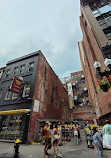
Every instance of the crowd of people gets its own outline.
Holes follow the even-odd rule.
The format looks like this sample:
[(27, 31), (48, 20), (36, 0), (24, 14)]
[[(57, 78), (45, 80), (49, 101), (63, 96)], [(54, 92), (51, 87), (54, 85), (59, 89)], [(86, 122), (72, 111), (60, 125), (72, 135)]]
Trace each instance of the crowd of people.
[[(56, 158), (56, 155), (61, 158), (62, 158), (62, 156), (59, 149), (59, 145), (65, 144), (66, 142), (71, 140), (71, 137), (76, 137), (77, 142), (76, 142), (78, 145), (78, 139), (80, 143), (82, 141), (81, 138), (80, 127), (77, 121), (74, 125), (65, 125), (65, 123), (60, 123), (60, 122), (57, 124), (53, 124), (53, 128), (50, 127), (51, 125), (49, 121), (47, 121), (45, 126), (44, 127), (44, 138), (45, 142), (44, 153), (44, 157), (49, 157), (48, 149), (52, 149), (51, 148), (53, 145), (54, 154), (54, 158)], [(111, 149), (111, 122), (107, 120), (106, 121), (106, 125), (104, 125), (102, 131), (102, 135), (98, 130), (98, 126), (91, 128), (91, 127), (88, 121), (86, 127), (87, 128), (90, 130), (92, 130), (93, 140), (94, 148), (97, 153), (98, 157), (98, 158), (102, 158), (103, 156), (103, 148), (106, 148)]]
[(54, 152), (54, 158), (56, 158), (56, 150), (57, 152), (58, 157), (62, 158), (62, 157), (61, 153), (60, 155), (59, 144), (63, 144), (67, 142), (65, 141), (69, 141), (71, 140), (70, 136), (71, 138), (71, 135), (77, 137), (77, 140), (83, 141), (81, 140), (80, 129), (78, 122), (77, 124), (76, 122), (74, 126), (65, 126), (65, 123), (61, 123), (59, 122), (58, 124), (54, 124), (53, 127), (52, 131), (50, 127), (50, 123), (51, 122), (47, 121), (45, 126), (44, 127), (44, 136), (45, 142), (44, 153), (44, 157), (49, 157), (48, 149), (52, 148), (50, 147), (53, 146)]

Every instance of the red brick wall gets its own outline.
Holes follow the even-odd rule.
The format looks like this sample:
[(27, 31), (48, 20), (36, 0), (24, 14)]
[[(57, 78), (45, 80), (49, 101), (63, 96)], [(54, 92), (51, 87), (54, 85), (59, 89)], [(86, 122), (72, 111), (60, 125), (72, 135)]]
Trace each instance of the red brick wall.
[(83, 107), (75, 107), (77, 108), (73, 110), (73, 118), (75, 119), (80, 118), (78, 119), (88, 120), (86, 119), (90, 120), (94, 118), (94, 114), (92, 112), (92, 107), (85, 106)]
[[(69, 120), (70, 118), (69, 102), (68, 93), (64, 87), (63, 86), (57, 75), (54, 72), (46, 60), (42, 53), (40, 53), (39, 56), (37, 71), (35, 86), (34, 95), (34, 99), (36, 99), (39, 101), (40, 105), (39, 112), (35, 112), (32, 110), (30, 126), (29, 137), (31, 139), (33, 139), (33, 135), (35, 127), (35, 121), (37, 118), (40, 119), (50, 119), (65, 120)], [(33, 106), (34, 106), (33, 104), (32, 108), (33, 110)]]
[(88, 89), (90, 93), (91, 102), (94, 107), (95, 107), (95, 111), (97, 112), (97, 117), (99, 117), (110, 112), (108, 103), (109, 103), (110, 94), (110, 90), (106, 93), (102, 91), (98, 91), (97, 88), (96, 70), (94, 69), (93, 65), (95, 60), (100, 62), (102, 67), (101, 71), (102, 69), (102, 72), (105, 67), (104, 64), (104, 59), (100, 48), (96, 40), (92, 30), (88, 24), (87, 27), (85, 27), (84, 22), (86, 19), (81, 17), (80, 20), (82, 30), (83, 34), (83, 45), (85, 53), (85, 67), (83, 68), (84, 70), (85, 77), (87, 78), (88, 88)]

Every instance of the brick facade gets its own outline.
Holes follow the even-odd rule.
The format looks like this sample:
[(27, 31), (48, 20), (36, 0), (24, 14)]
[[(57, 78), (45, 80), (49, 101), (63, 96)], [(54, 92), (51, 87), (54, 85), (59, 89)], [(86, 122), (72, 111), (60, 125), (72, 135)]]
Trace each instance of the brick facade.
[(83, 35), (83, 41), (81, 42), (79, 42), (79, 47), (80, 57), (82, 65), (86, 80), (89, 92), (91, 103), (95, 109), (96, 114), (97, 118), (99, 118), (111, 112), (111, 110), (109, 107), (109, 103), (111, 95), (111, 91), (110, 88), (108, 92), (98, 91), (97, 88), (97, 84), (96, 71), (93, 65), (95, 61), (96, 61), (100, 62), (101, 66), (101, 71), (104, 71), (104, 69), (108, 70), (109, 69), (105, 67), (104, 63), (104, 59), (102, 51), (102, 46), (104, 46), (108, 40), (104, 34), (102, 30), (97, 21), (93, 15), (89, 6), (82, 6), (81, 4), (81, 11), (80, 22)]
[[(42, 53), (40, 53), (38, 62), (36, 78), (34, 94), (34, 99), (38, 100), (39, 102), (40, 107), (39, 108), (39, 112), (36, 112), (32, 111), (31, 118), (30, 126), (31, 128), (29, 134), (29, 138), (32, 139), (33, 139), (33, 134), (35, 129), (35, 125), (36, 119), (45, 119), (66, 120), (70, 120), (70, 115), (69, 102), (68, 93), (66, 89), (63, 86), (57, 75), (55, 74), (53, 70), (48, 63)], [(33, 110), (34, 103), (33, 101), (33, 105), (32, 108)]]

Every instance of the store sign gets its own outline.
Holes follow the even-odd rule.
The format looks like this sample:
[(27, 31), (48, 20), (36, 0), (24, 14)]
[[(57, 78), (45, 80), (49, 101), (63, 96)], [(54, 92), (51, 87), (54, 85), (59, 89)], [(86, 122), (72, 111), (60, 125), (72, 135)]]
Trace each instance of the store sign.
[(35, 99), (34, 104), (33, 111), (35, 112), (39, 112), (39, 101)]
[(14, 93), (18, 93), (19, 94), (21, 90), (22, 82), (23, 84), (22, 80), (17, 77), (14, 77), (11, 87), (11, 89)]

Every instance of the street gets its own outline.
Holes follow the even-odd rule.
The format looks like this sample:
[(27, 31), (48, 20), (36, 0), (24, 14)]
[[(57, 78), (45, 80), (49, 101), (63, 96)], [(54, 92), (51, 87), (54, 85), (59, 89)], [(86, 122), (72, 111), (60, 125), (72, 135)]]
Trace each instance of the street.
[[(82, 142), (78, 145), (76, 145), (76, 138), (72, 138), (70, 142), (67, 142), (67, 143), (60, 146), (60, 151), (63, 157), (64, 158), (97, 158), (97, 155), (92, 148), (87, 148), (87, 144), (86, 142), (84, 130), (82, 130), (81, 133), (82, 138)], [(44, 148), (45, 147), (41, 144), (31, 145), (26, 145), (22, 144), (24, 145), (20, 145), (20, 158), (43, 158), (44, 156), (43, 152)], [(14, 144), (12, 143), (10, 143), (0, 142), (0, 158), (11, 158), (13, 154), (14, 148), (13, 149)], [(102, 158), (110, 158), (111, 156), (111, 150), (104, 150), (104, 157)], [(53, 158), (53, 147), (48, 151), (50, 155), (50, 158)]]

